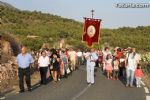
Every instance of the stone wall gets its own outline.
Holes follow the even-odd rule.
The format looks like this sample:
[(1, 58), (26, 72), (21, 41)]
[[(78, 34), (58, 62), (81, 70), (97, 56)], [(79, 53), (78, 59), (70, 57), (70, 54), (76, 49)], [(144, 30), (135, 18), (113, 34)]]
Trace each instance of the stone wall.
[(11, 57), (10, 61), (9, 59), (8, 62), (1, 64), (0, 65), (0, 93), (2, 93), (13, 89), (12, 86), (13, 88), (13, 84), (16, 80), (17, 81), (18, 72), (17, 65), (15, 59), (15, 57)]
[(0, 46), (0, 63), (5, 63), (11, 58), (12, 54), (11, 48), (9, 42), (5, 41), (1, 41)]
[(17, 75), (18, 73), (17, 74), (18, 69), (17, 64), (15, 59), (16, 59), (14, 55), (13, 57), (13, 54), (10, 42), (5, 40), (6, 39), (2, 39), (1, 35), (0, 38), (0, 93), (7, 92), (5, 91), (11, 90), (13, 85), (12, 86), (13, 82), (13, 81), (17, 81)]

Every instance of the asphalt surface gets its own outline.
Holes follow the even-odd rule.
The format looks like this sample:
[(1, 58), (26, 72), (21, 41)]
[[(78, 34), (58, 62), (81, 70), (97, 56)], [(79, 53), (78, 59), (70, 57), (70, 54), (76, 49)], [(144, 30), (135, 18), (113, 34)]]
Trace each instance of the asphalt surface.
[(51, 82), (49, 83), (45, 86), (36, 86), (31, 93), (27, 91), (27, 92), (19, 94), (13, 94), (6, 96), (5, 100), (146, 100), (144, 89), (145, 88), (126, 88), (122, 81), (118, 80), (108, 80), (103, 74), (99, 68), (97, 68), (97, 70), (95, 73), (95, 84), (93, 85), (88, 85), (86, 82), (86, 72), (85, 67), (81, 66), (79, 70), (74, 71), (67, 79), (63, 79), (57, 83)]

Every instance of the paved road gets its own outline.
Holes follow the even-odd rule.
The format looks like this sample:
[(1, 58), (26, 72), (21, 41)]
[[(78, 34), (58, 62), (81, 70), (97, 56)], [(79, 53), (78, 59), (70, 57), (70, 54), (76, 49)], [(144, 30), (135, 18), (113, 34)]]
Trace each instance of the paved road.
[(61, 81), (56, 84), (56, 83), (51, 82), (45, 86), (40, 86), (35, 89), (31, 92), (26, 92), (22, 94), (15, 94), (7, 96), (5, 100), (146, 100), (146, 97), (145, 92), (143, 88), (126, 88), (123, 83), (119, 80), (118, 81), (108, 80), (106, 78), (99, 69), (97, 70), (95, 79), (96, 83), (93, 85), (87, 85), (86, 82), (86, 72), (84, 67), (82, 66), (80, 69), (74, 72), (73, 73), (73, 74), (66, 79), (61, 80)]

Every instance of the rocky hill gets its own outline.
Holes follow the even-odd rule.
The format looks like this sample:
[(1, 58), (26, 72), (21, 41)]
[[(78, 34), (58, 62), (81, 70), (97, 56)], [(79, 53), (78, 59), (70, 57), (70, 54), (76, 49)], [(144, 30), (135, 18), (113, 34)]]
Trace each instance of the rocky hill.
[(18, 9), (11, 5), (5, 2), (0, 1), (0, 6), (3, 6), (11, 9), (18, 10)]

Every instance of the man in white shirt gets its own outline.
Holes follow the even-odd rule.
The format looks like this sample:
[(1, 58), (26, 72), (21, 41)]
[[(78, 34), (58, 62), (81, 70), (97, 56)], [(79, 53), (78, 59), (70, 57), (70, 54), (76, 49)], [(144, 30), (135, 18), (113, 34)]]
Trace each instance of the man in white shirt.
[(94, 49), (91, 49), (91, 52), (87, 52), (85, 57), (87, 61), (86, 65), (87, 73), (87, 83), (90, 84), (94, 84), (94, 68), (96, 64), (94, 63), (96, 62), (98, 58), (97, 54), (96, 54)]
[(50, 63), (50, 60), (45, 51), (43, 51), (42, 50), (41, 55), (38, 60), (39, 70), (40, 68), (41, 80), (41, 84), (42, 84), (46, 85), (47, 81), (46, 77), (47, 75), (48, 67)]
[(132, 51), (129, 55), (127, 61), (126, 72), (127, 76), (127, 80), (126, 87), (130, 85), (130, 87), (133, 87), (134, 74), (137, 67), (138, 61), (139, 63), (137, 56), (135, 49), (136, 48), (132, 48)]

